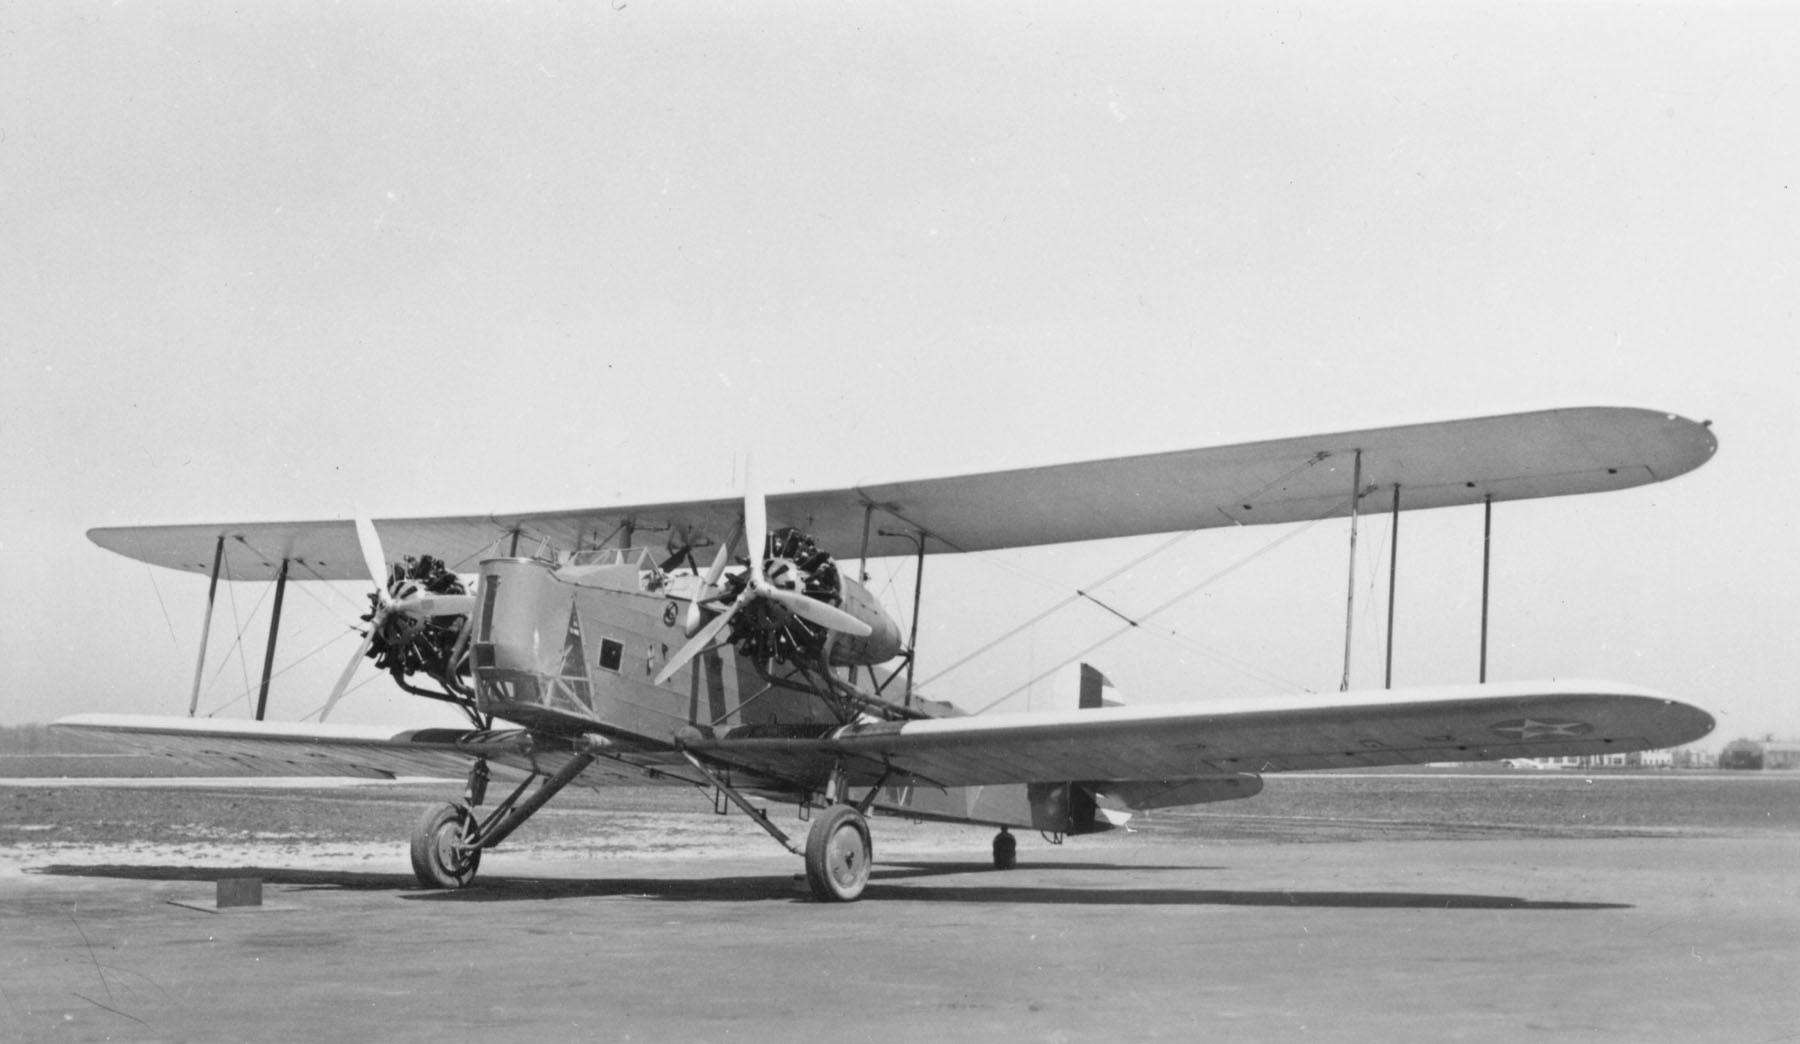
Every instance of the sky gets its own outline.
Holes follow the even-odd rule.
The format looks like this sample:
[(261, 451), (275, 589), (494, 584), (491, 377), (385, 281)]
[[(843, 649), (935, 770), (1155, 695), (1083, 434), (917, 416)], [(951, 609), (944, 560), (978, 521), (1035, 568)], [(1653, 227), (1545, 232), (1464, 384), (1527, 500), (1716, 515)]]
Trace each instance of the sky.
[[(1714, 422), (1717, 459), (1666, 485), (1496, 508), (1489, 679), (1603, 677), (1659, 689), (1716, 714), (1715, 744), (1742, 735), (1800, 736), (1792, 447), (1799, 443), (1799, 13), (1785, 5), (1516, 3), (1250, 5), (549, 3), (76, 3), (11, 5), (0, 55), (0, 724), (85, 712), (185, 714), (207, 582), (111, 556), (85, 540), (90, 526), (558, 509), (730, 495), (745, 452), (770, 492), (962, 473), (1556, 406), (1638, 405)], [(1085, 652), (1133, 703), (1335, 690), (1343, 669), (1347, 523), (1193, 534), (1104, 586), (1108, 602), (1134, 615), (1175, 602), (1130, 635)], [(968, 710), (988, 705), (1113, 632), (1117, 618), (1077, 605), (989, 649), (996, 637), (1165, 542), (1150, 538), (929, 561), (918, 675)], [(1394, 681), (1403, 686), (1474, 681), (1479, 653), (1481, 512), (1470, 507), (1402, 516)], [(311, 714), (354, 647), (363, 589), (293, 585), (269, 716)], [(266, 626), (266, 585), (222, 592), (200, 710), (245, 716)], [(1364, 518), (1357, 560), (1353, 686), (1382, 684), (1389, 517)], [(444, 718), (380, 680), (357, 689), (332, 720), (425, 723)], [(872, 563), (872, 588), (905, 620), (913, 581), (904, 563)], [(1065, 670), (1002, 700), (1002, 709), (1045, 707), (1066, 696)]]

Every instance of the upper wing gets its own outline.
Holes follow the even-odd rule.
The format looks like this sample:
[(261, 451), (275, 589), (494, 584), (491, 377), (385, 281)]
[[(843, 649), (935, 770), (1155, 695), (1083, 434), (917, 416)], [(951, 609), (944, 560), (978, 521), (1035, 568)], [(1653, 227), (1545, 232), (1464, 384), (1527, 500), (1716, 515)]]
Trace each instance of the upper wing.
[[(492, 732), (448, 728), (400, 729), (384, 726), (306, 724), (130, 715), (85, 714), (59, 719), (51, 728), (99, 740), (119, 749), (167, 758), (199, 775), (314, 776), (393, 778), (404, 776), (463, 777), (477, 757), (488, 758), (497, 780), (517, 779), (529, 772), (553, 773), (567, 763), (571, 752), (519, 730)], [(618, 759), (599, 758), (576, 779), (579, 784), (596, 787), (617, 783), (643, 784), (651, 778), (674, 778), (680, 769), (647, 777), (629, 753)]]
[[(931, 536), (926, 552), (987, 550), (1233, 525), (1289, 522), (1349, 514), (1353, 459), (1360, 449), (1363, 493), (1400, 486), (1407, 510), (1621, 489), (1676, 477), (1710, 460), (1717, 442), (1706, 425), (1671, 414), (1640, 409), (1589, 407), (1374, 429), (963, 476), (770, 496), (770, 524), (799, 526), (841, 556), (859, 551), (869, 513)], [(384, 547), (391, 556), (431, 554), (463, 571), (517, 533), (528, 551), (541, 539), (563, 549), (598, 545), (629, 524), (642, 542), (650, 533), (723, 541), (737, 524), (742, 502), (734, 498), (526, 514), (375, 520)], [(367, 579), (352, 520), (345, 521), (94, 528), (88, 536), (102, 547), (151, 564), (208, 574), (219, 539), (227, 548), (226, 577), (271, 580), (284, 557), (293, 563), (291, 579)], [(911, 538), (881, 534), (879, 524), (868, 527), (870, 557), (913, 554)]]
[(1612, 682), (1569, 682), (1491, 684), (1363, 693), (1295, 696), (858, 724), (820, 740), (779, 740), (725, 734), (698, 745), (716, 756), (774, 776), (798, 780), (828, 772), (837, 758), (851, 758), (856, 782), (866, 783), (886, 772), (942, 786), (1061, 781), (1170, 780), (1217, 775), (1631, 752), (1679, 745), (1709, 733), (1714, 719), (1699, 709), (1639, 688)]

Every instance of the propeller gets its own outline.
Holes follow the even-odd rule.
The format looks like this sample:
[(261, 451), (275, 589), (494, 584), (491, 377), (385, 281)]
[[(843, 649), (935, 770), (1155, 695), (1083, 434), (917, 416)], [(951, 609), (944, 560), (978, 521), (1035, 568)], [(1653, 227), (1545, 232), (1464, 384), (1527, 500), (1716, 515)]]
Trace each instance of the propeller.
[(434, 617), (472, 615), (475, 607), (475, 596), (467, 594), (434, 594), (396, 568), (391, 574), (378, 535), (370, 519), (359, 514), (355, 521), (359, 545), (366, 567), (376, 584), (373, 609), (368, 621), (369, 627), (357, 649), (341, 673), (320, 713), (319, 720), (323, 722), (348, 689), (359, 665), (388, 624), (397, 618), (422, 622)]
[[(857, 617), (800, 591), (780, 586), (767, 576), (764, 555), (768, 545), (766, 503), (746, 460), (743, 529), (747, 540), (754, 533), (761, 546), (752, 549), (746, 581), (731, 605), (702, 625), (702, 602), (708, 599), (723, 573), (731, 544), (723, 546), (689, 608), (686, 623), (690, 639), (659, 671), (653, 682), (660, 686), (710, 644), (738, 613), (759, 601), (772, 602), (793, 615), (821, 627), (862, 637), (872, 634), (872, 628)], [(783, 579), (793, 572), (790, 565), (783, 569)]]
[(718, 593), (718, 585), (728, 561), (736, 536), (732, 540), (722, 544), (693, 600), (689, 605), (684, 622), (684, 632), (689, 639), (699, 632), (705, 621), (703, 603), (712, 600)]

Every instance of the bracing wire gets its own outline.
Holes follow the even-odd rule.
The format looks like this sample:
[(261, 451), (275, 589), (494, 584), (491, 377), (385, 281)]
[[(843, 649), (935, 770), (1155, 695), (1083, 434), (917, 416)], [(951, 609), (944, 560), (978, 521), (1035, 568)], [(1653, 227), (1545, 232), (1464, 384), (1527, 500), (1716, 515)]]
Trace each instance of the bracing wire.
[(1388, 528), (1373, 550), (1373, 561), (1369, 574), (1363, 609), (1365, 617), (1376, 630), (1376, 635), (1385, 641), (1386, 635), (1385, 607), (1385, 596), (1378, 603), (1377, 594), (1385, 586), (1387, 561), (1392, 538), (1392, 527), (1394, 523), (1390, 515)]
[[(332, 645), (342, 640), (344, 634), (334, 634), (304, 654), (271, 673), (271, 680), (282, 676), (319, 654)], [(208, 712), (205, 716), (210, 717), (246, 698), (261, 685), (254, 687), (246, 685), (244, 690), (232, 696), (229, 700)], [(376, 676), (370, 676), (356, 687), (371, 680)], [(356, 633), (353, 629), (350, 633)]]
[[(233, 649), (237, 651), (244, 689), (225, 706), (231, 705), (261, 685), (252, 686), (244, 656), (244, 635), (254, 621), (262, 603), (269, 595), (266, 587), (252, 608), (249, 618), (235, 631)], [(230, 651), (229, 649), (205, 687), (210, 690), (230, 664)], [(227, 588), (233, 604), (234, 624), (236, 623), (237, 608), (235, 600), (235, 588)], [(276, 677), (286, 672), (293, 664), (291, 663), (272, 673), (271, 678)], [(334, 635), (329, 641), (336, 641), (342, 635)]]
[[(1128, 624), (1119, 634), (1140, 626), (1149, 616), (1134, 620), (1127, 614), (1098, 598), (1093, 593), (1124, 573), (1195, 535), (1199, 529), (1182, 532), (1100, 579), (1077, 588), (1071, 594), (1034, 617), (981, 646), (974, 651), (920, 682), (920, 688), (940, 679), (1079, 600), (1085, 599)], [(1270, 681), (1273, 676), (1256, 671), (1169, 628), (1145, 631), (1227, 664), (1236, 666), (1251, 676)], [(1314, 467), (1331, 456), (1330, 451), (1319, 451), (1302, 463), (1273, 478), (1243, 499), (1251, 504), (1270, 490), (1281, 486), (1296, 476)], [(1063, 583), (997, 558), (989, 558), (988, 563), (1049, 588), (1061, 590)], [(1329, 511), (1308, 523), (1299, 533), (1334, 513), (1347, 500), (1340, 502)], [(1203, 582), (1203, 586), (1225, 576), (1235, 566)], [(1289, 538), (1283, 537), (1263, 550), (1270, 549)], [(1044, 676), (1037, 676), (1025, 686), (1029, 687)], [(1019, 690), (1013, 690), (1000, 700), (1016, 695)], [(1263, 552), (1258, 550), (1249, 557), (1254, 558)]]
[(154, 574), (153, 567), (146, 562), (145, 569), (156, 597), (170, 637), (172, 645), (179, 653), (181, 647), (170, 616)]
[[(369, 674), (347, 688), (344, 694), (346, 696), (357, 691), (384, 676), (380, 674)], [(315, 720), (325, 710), (326, 704), (322, 703), (301, 717), (300, 721)]]
[[(1308, 693), (1315, 692), (1312, 688), (1287, 677), (1276, 674), (1249, 662), (1185, 638), (1170, 628), (1163, 636), (1185, 646), (1197, 655), (1202, 656), (1227, 667), (1245, 676), (1284, 690), (1290, 689)], [(1154, 634), (1163, 632), (1145, 631)]]
[[(359, 608), (357, 600), (349, 595), (344, 594), (335, 581), (330, 580), (321, 575), (311, 564), (303, 560), (295, 560), (295, 564), (321, 582), (336, 600), (347, 603), (352, 611)], [(310, 588), (303, 586), (298, 589), (323, 609), (333, 613), (340, 611), (339, 607), (326, 601), (313, 593)], [(386, 577), (376, 580), (378, 584), (385, 583)]]
[(515, 535), (515, 530), (507, 530), (493, 540), (482, 545), (461, 558), (455, 564), (447, 564), (446, 568), (452, 572), (458, 572), (472, 560), (477, 560), (492, 549), (497, 555), (499, 544)]
[[(232, 607), (234, 634), (232, 649), (219, 659), (221, 663), (205, 686), (209, 691), (217, 682), (219, 677), (229, 665), (232, 651), (236, 651), (243, 688), (233, 697), (206, 714), (210, 717), (244, 699), (261, 684), (252, 687), (245, 652), (244, 637), (273, 586), (265, 584), (247, 619), (242, 618), (235, 595), (236, 585), (230, 571), (230, 555), (221, 560), (221, 579), (226, 581), (226, 590)], [(331, 582), (324, 579), (311, 564), (301, 560), (289, 559), (317, 579), (325, 583), (335, 596), (346, 601), (354, 608), (356, 603), (342, 594)], [(327, 612), (336, 612), (337, 608), (325, 602), (302, 584), (298, 589)], [(271, 681), (320, 651), (315, 649), (306, 655), (283, 666), (271, 674)], [(240, 538), (239, 542), (254, 554), (262, 556), (266, 560), (270, 557)], [(339, 640), (343, 635), (335, 633), (325, 644)]]
[[(234, 624), (236, 628), (233, 645), (233, 650), (237, 652), (244, 688), (247, 693), (250, 686), (247, 662), (244, 657), (243, 635), (248, 626), (247, 622), (240, 623), (237, 601), (235, 597), (235, 584), (231, 583), (230, 568), (228, 560), (223, 566), (225, 573), (225, 578), (228, 582), (227, 589), (232, 605)], [(268, 592), (266, 587), (251, 610), (252, 619)], [(229, 654), (222, 658), (221, 672), (229, 661)]]
[(1302, 534), (1336, 513), (1350, 498), (1346, 498), (1334, 504), (1324, 513), (1249, 554), (1240, 558), (1170, 598), (1074, 654), (1066, 658), (972, 712), (980, 714), (1007, 700), (1125, 634), (1140, 628), (1142, 624), (1202, 590)]
[(1085, 598), (1116, 616), (1125, 617), (1115, 609), (1095, 597), (1092, 592), (1146, 561), (1168, 550), (1180, 542), (1193, 536), (1198, 530), (1182, 532), (1100, 578), (1079, 588), (1059, 602), (981, 646), (950, 665), (939, 670), (918, 684), (923, 687), (941, 678), (1030, 628), (1076, 601)]

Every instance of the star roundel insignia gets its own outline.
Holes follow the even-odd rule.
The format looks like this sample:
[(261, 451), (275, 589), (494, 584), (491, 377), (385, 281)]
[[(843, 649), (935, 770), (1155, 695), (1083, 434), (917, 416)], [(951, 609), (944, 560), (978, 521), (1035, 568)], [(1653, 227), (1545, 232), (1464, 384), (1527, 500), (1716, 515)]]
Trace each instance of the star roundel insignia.
[(1544, 738), (1573, 738), (1591, 733), (1594, 727), (1589, 723), (1567, 720), (1544, 720), (1524, 718), (1489, 725), (1490, 731), (1510, 738), (1526, 741)]
[(662, 621), (665, 626), (673, 626), (678, 618), (679, 612), (677, 602), (670, 601), (665, 604), (665, 609), (662, 615)]

